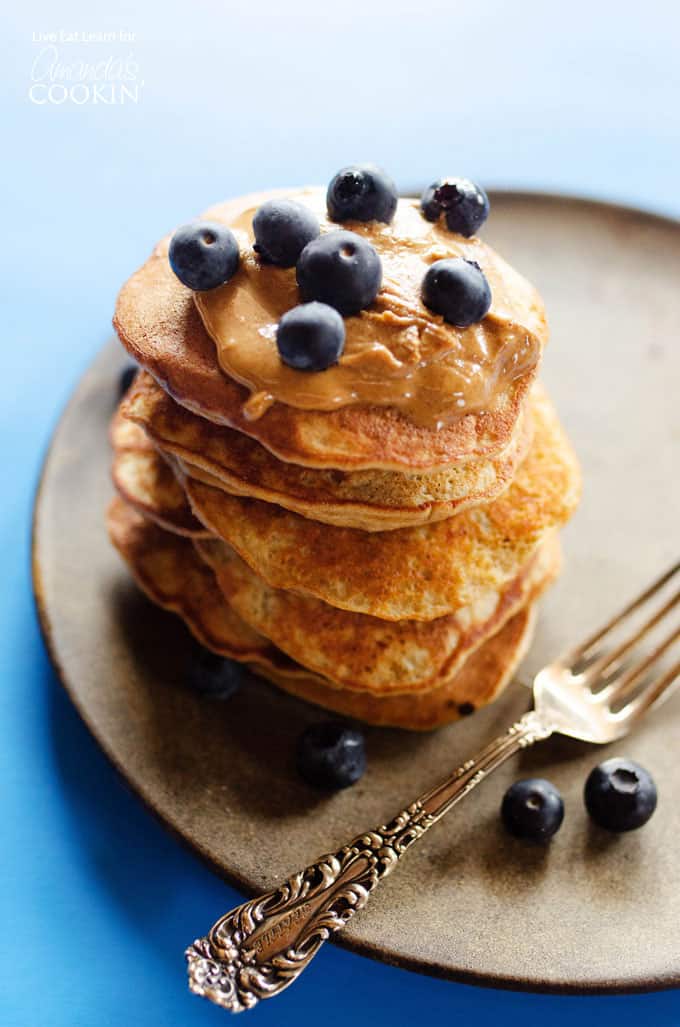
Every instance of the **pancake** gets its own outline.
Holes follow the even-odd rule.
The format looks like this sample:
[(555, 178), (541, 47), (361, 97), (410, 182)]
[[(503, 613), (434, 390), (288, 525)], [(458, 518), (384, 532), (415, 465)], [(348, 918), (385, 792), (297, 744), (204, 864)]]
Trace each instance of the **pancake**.
[(242, 619), (295, 661), (344, 689), (382, 695), (429, 691), (450, 678), (481, 643), (497, 632), (508, 619), (522, 607), (536, 598), (556, 576), (561, 561), (558, 538), (553, 534), (543, 543), (530, 563), (487, 609), (463, 609), (456, 614), (426, 622), (404, 621), (396, 623), (336, 609), (316, 599), (270, 588), (225, 543), (215, 540), (196, 540), (196, 550), (211, 568), (228, 603)]
[(201, 537), (210, 534), (194, 515), (184, 493), (168, 463), (162, 458), (145, 433), (139, 426), (123, 416), (119, 408), (112, 421), (110, 431), (110, 439), (114, 453), (112, 476), (115, 487), (123, 498), (142, 514), (154, 520), (162, 527), (182, 535)]
[(171, 399), (149, 374), (141, 373), (123, 403), (123, 413), (144, 428), (157, 446), (180, 461), (183, 472), (233, 494), (263, 500), (323, 523), (372, 531), (390, 530), (444, 519), (472, 505), (492, 500), (507, 488), (531, 441), (532, 420), (525, 406), (508, 447), (494, 459), (462, 463), (437, 472), (405, 473), (378, 470), (346, 471), (307, 468), (280, 461), (258, 443), (238, 432), (195, 416)]
[[(390, 406), (352, 405), (329, 411), (303, 410), (278, 402), (253, 421), (243, 411), (251, 392), (221, 371), (214, 343), (206, 331), (190, 292), (176, 279), (168, 263), (169, 236), (158, 245), (147, 262), (124, 284), (117, 301), (113, 324), (124, 346), (182, 406), (218, 424), (227, 425), (255, 439), (284, 461), (317, 468), (419, 470), (442, 468), (457, 462), (493, 457), (503, 452), (510, 443), (533, 373), (518, 376), (498, 397), (493, 408), (467, 414), (441, 427), (418, 425)], [(205, 216), (229, 222), (278, 192), (249, 195), (212, 208)], [(543, 345), (548, 335), (540, 298), (523, 279), (503, 264), (515, 289), (528, 290), (532, 327)]]
[(106, 521), (111, 540), (127, 564), (141, 589), (156, 603), (179, 614), (189, 623), (200, 625), (199, 640), (212, 649), (232, 658), (246, 661), (259, 657), (270, 644), (245, 624), (224, 601), (216, 585), (214, 575), (197, 557), (192, 543), (187, 539), (163, 529), (126, 504), (119, 496), (109, 504)]
[(551, 403), (541, 389), (533, 399), (535, 432), (531, 449), (509, 489), (487, 506), (470, 509), (453, 518), (419, 527), (376, 533), (319, 524), (269, 503), (236, 497), (187, 476), (182, 480), (194, 512), (211, 532), (229, 543), (247, 564), (273, 588), (295, 591), (321, 600), (340, 609), (390, 620), (433, 620), (466, 607), (493, 607), (497, 597), (519, 574), (544, 537), (570, 519), (581, 491), (578, 465)]
[(225, 601), (210, 571), (186, 539), (164, 531), (119, 500), (115, 499), (109, 508), (107, 522), (112, 539), (140, 586), (153, 601), (181, 616), (194, 635), (201, 643), (220, 655), (239, 659), (289, 693), (317, 705), (369, 723), (415, 730), (428, 730), (457, 719), (492, 701), (510, 679), (529, 642), (534, 618), (531, 608), (521, 610), (492, 638), (474, 653), (457, 674), (439, 688), (413, 696), (374, 697), (363, 693), (342, 691), (295, 664), (245, 625)]
[[(226, 543), (216, 539), (196, 540), (198, 552), (213, 570), (226, 599), (244, 621), (292, 658), (340, 686), (377, 692), (433, 689), (440, 680), (445, 680), (484, 639), (497, 631), (505, 620), (539, 593), (555, 575), (559, 557), (557, 538), (552, 538), (499, 596), (475, 609), (463, 608), (455, 614), (427, 622), (407, 621), (395, 623), (338, 609), (312, 598), (271, 588), (247, 566)], [(145, 452), (140, 453), (141, 467), (134, 471), (134, 450), (127, 452), (133, 464), (132, 478), (140, 480), (150, 508), (157, 512), (163, 503), (154, 496), (155, 477), (144, 483)]]
[(380, 697), (367, 694), (329, 688), (311, 674), (294, 674), (268, 663), (253, 666), (255, 671), (292, 695), (340, 714), (375, 725), (423, 731), (431, 730), (471, 714), (494, 700), (508, 684), (531, 643), (536, 616), (534, 607), (528, 605), (510, 619), (500, 631), (472, 654), (450, 681), (428, 692)]

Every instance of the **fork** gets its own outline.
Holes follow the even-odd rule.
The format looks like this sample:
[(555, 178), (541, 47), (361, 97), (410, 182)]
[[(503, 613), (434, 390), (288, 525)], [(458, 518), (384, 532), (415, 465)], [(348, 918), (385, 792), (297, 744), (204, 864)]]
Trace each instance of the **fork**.
[[(666, 696), (680, 674), (680, 660), (655, 675), (658, 660), (680, 639), (680, 626), (674, 628), (649, 652), (639, 656), (639, 644), (680, 604), (680, 589), (650, 616), (647, 611), (656, 597), (680, 571), (680, 561), (592, 636), (538, 673), (533, 681), (533, 709), (439, 784), (411, 803), (387, 824), (361, 834), (339, 850), (323, 856), (273, 890), (247, 901), (219, 919), (206, 936), (195, 941), (186, 951), (190, 990), (233, 1012), (241, 1012), (282, 991), (298, 977), (330, 935), (342, 929), (357, 910), (363, 909), (379, 882), (395, 868), (406, 851), (467, 794), (513, 754), (557, 733), (588, 742), (605, 745), (628, 734), (650, 708)], [(607, 643), (620, 627), (626, 626), (626, 637), (606, 649)], [(647, 617), (641, 625), (631, 628), (630, 621), (637, 612)]]

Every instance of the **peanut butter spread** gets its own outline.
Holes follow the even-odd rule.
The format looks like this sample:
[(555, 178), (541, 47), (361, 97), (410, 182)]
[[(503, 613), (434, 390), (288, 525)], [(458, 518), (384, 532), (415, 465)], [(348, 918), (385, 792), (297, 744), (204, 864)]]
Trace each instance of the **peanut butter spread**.
[[(244, 411), (252, 420), (262, 415), (275, 401), (308, 410), (330, 410), (354, 403), (394, 407), (416, 423), (437, 427), (473, 412), (496, 408), (504, 393), (522, 376), (533, 374), (548, 335), (543, 306), (537, 291), (478, 237), (467, 239), (423, 218), (417, 200), (401, 199), (392, 224), (350, 222), (340, 226), (326, 219), (324, 190), (309, 188), (290, 194), (290, 198), (311, 207), (319, 219), (322, 233), (340, 228), (351, 230), (371, 241), (381, 258), (383, 273), (382, 287), (371, 307), (345, 319), (346, 343), (339, 363), (321, 372), (298, 371), (281, 362), (276, 345), (276, 327), (282, 315), (301, 302), (294, 270), (262, 263), (253, 249), (252, 220), (257, 208), (245, 210), (229, 223), (239, 242), (242, 260), (237, 274), (222, 287), (193, 295), (204, 326), (214, 342), (221, 370), (252, 390)], [(426, 308), (421, 299), (421, 284), (428, 267), (437, 260), (454, 257), (477, 261), (487, 278), (492, 292), (492, 305), (484, 320), (467, 328), (454, 327)]]

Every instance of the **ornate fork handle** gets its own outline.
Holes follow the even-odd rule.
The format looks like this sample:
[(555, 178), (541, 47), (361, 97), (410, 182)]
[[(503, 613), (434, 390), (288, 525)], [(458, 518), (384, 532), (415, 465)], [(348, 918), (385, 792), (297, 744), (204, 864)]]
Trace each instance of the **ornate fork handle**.
[(331, 934), (343, 928), (356, 911), (364, 907), (377, 884), (394, 869), (407, 849), (485, 777), (517, 751), (549, 736), (553, 730), (532, 710), (439, 785), (424, 794), (384, 826), (361, 834), (336, 852), (325, 855), (275, 889), (246, 902), (219, 919), (206, 937), (197, 940), (186, 950), (190, 990), (235, 1013), (254, 1006), (259, 1000), (277, 995), (297, 978)]

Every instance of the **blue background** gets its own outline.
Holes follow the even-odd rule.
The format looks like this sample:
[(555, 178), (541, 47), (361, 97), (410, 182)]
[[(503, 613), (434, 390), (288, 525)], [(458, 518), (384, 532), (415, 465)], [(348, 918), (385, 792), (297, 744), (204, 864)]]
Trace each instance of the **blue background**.
[[(337, 1), (163, 4), (23, 3), (4, 13), (2, 111), (4, 212), (0, 253), (3, 302), (2, 399), (3, 490), (0, 506), (3, 584), (0, 593), (0, 789), (2, 793), (0, 1007), (1, 1027), (200, 1024), (224, 1022), (226, 1015), (186, 993), (182, 953), (185, 943), (239, 897), (163, 831), (129, 792), (96, 747), (55, 680), (38, 633), (30, 592), (29, 535), (33, 492), (49, 431), (78, 376), (107, 336), (116, 289), (167, 229), (222, 197), (261, 187), (325, 180), (345, 162), (368, 159), (384, 164), (405, 188), (447, 172), (479, 177), (485, 184), (562, 190), (637, 204), (664, 213), (679, 214), (680, 7), (672, 2), (477, 3)], [(248, 1015), (257, 1024), (346, 1024), (353, 1021), (493, 1022), (610, 1024), (680, 1023), (680, 993), (619, 997), (559, 998), (483, 990), (407, 974), (327, 946), (300, 985)], [(134, 31), (134, 43), (57, 45), (62, 62), (135, 56), (140, 84), (138, 104), (33, 104), (28, 97), (33, 62), (40, 48), (32, 33), (59, 31)]]

